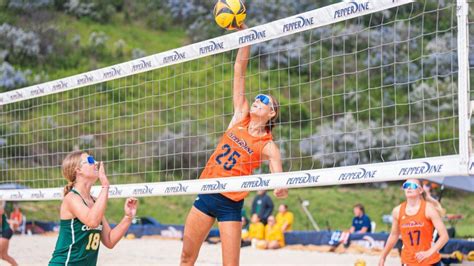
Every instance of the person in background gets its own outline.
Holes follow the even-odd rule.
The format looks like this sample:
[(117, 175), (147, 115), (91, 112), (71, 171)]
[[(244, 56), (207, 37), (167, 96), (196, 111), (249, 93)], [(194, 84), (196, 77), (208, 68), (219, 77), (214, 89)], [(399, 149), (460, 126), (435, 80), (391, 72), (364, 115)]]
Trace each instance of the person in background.
[(424, 181), (423, 182), (423, 190), (425, 191), (426, 195), (426, 197), (434, 200), (439, 201), (439, 198), (433, 194), (433, 189), (434, 189), (439, 185), (430, 182), (426, 180)]
[(247, 239), (248, 239), (249, 231), (249, 220), (247, 217), (245, 209), (242, 209), (241, 214), (242, 227), (241, 236), (241, 247), (250, 245), (250, 242), (244, 240)]
[(285, 204), (281, 204), (278, 209), (278, 213), (275, 218), (276, 219), (276, 223), (280, 228), (283, 232), (288, 232), (292, 230), (292, 226), (294, 221), (294, 216), (292, 212), (288, 211), (288, 206)]
[(251, 242), (255, 243), (255, 242), (260, 240), (264, 240), (265, 228), (265, 227), (261, 221), (257, 214), (253, 214), (251, 218), (251, 223), (249, 227), (248, 235), (247, 236), (244, 240), (246, 242)]
[(10, 220), (9, 222), (13, 232), (16, 232), (19, 228), (23, 221), (23, 215), (17, 202), (15, 205), (14, 203), (14, 210), (11, 214), (10, 212)]
[(244, 230), (248, 230), (249, 228), (249, 220), (246, 213), (245, 209), (242, 209), (241, 213), (242, 229)]
[(349, 231), (351, 233), (366, 233), (371, 232), (371, 221), (369, 217), (365, 214), (365, 209), (363, 205), (361, 204), (356, 204), (353, 209), (354, 214), (355, 216), (352, 221), (352, 225)]
[(261, 222), (265, 225), (267, 222), (267, 218), (273, 213), (274, 205), (272, 199), (267, 195), (265, 190), (259, 190), (252, 203), (252, 207), (251, 214), (257, 214), (260, 219)]
[(269, 216), (267, 220), (267, 224), (265, 227), (265, 248), (268, 249), (277, 249), (281, 248), (285, 246), (285, 241), (283, 232), (281, 227), (276, 223), (275, 218), (274, 216)]
[(4, 210), (4, 202), (0, 201), (0, 260), (4, 260), (14, 266), (18, 265), (16, 261), (10, 256), (8, 254), (9, 242), (13, 234), (13, 233), (7, 221), (7, 217)]

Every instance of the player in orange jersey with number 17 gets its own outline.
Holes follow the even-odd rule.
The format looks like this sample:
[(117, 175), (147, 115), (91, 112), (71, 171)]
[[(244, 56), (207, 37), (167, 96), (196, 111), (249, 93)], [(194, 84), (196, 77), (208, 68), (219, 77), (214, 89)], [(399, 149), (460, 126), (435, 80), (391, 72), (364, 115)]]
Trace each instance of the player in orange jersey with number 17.
[[(379, 266), (384, 266), (385, 259), (396, 243), (401, 235), (403, 244), (402, 252), (401, 256), (402, 264), (408, 266), (419, 265), (423, 266), (440, 265), (441, 256), (438, 251), (448, 242), (448, 236), (446, 228), (441, 217), (444, 211), (439, 203), (430, 197), (426, 197), (420, 181), (416, 179), (408, 179), (402, 186), (407, 200), (395, 208), (392, 213), (393, 219), (391, 233), (388, 239), (379, 262)], [(440, 238), (433, 244), (433, 234), (435, 228), (438, 232)]]

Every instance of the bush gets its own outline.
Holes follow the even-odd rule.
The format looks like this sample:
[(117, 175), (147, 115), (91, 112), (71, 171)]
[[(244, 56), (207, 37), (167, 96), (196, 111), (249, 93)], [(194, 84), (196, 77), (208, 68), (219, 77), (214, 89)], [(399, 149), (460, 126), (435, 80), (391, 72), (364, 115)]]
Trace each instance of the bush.
[(12, 66), (7, 62), (3, 62), (0, 66), (0, 92), (4, 92), (10, 90), (25, 86), (28, 84), (27, 79), (29, 72), (24, 72), (15, 70), (13, 66)]
[(134, 48), (132, 51), (131, 56), (132, 54), (132, 59), (136, 59), (144, 57), (147, 55), (145, 51), (141, 49), (137, 48)]
[(39, 56), (40, 52), (40, 40), (37, 34), (33, 32), (27, 32), (20, 28), (16, 27), (10, 25), (5, 23), (0, 26), (0, 49), (8, 50), (9, 55), (17, 57), (21, 60), (22, 59), (29, 57), (35, 58)]
[(394, 127), (388, 132), (387, 127), (382, 131), (377, 122), (373, 121), (366, 122), (355, 119), (352, 113), (348, 113), (343, 116), (338, 117), (331, 123), (326, 123), (318, 127), (316, 133), (308, 138), (300, 141), (300, 147), (301, 151), (312, 156), (313, 160), (317, 161), (323, 165), (339, 166), (370, 163), (405, 159), (409, 159), (411, 150), (410, 144), (418, 141), (418, 134), (413, 131), (409, 131), (407, 127), (401, 126)]
[(47, 8), (53, 6), (53, 0), (8, 0), (7, 3), (7, 8), (22, 11), (26, 11), (28, 12), (33, 11), (38, 9)]
[(90, 18), (95, 21), (102, 22), (109, 22), (112, 16), (117, 12), (117, 8), (121, 8), (124, 2), (120, 0), (110, 0), (106, 1), (100, 0), (68, 0), (64, 5), (65, 11), (79, 18), (86, 17)]
[(197, 136), (189, 131), (190, 123), (183, 121), (184, 128), (179, 132), (173, 132), (169, 130), (166, 130), (157, 137), (153, 145), (153, 156), (159, 164), (160, 169), (164, 171), (177, 172), (181, 173), (184, 172), (191, 178), (196, 178), (201, 169), (203, 168), (215, 144), (206, 136)]

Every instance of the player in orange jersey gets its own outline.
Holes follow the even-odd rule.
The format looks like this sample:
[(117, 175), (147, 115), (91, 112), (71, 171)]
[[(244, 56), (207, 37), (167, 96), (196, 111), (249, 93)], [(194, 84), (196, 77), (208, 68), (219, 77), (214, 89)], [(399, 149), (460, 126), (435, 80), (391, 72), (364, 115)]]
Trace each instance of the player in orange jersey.
[[(233, 97), (234, 115), (227, 129), (214, 152), (208, 161), (200, 177), (201, 179), (251, 175), (254, 169), (258, 168), (264, 160), (268, 161), (271, 173), (282, 172), (281, 156), (278, 147), (272, 140), (272, 129), (278, 116), (279, 108), (276, 98), (263, 94), (256, 95), (254, 102), (250, 105), (245, 96), (245, 74), (250, 54), (250, 46), (239, 48), (234, 68)], [(249, 192), (230, 192), (232, 193), (202, 194), (198, 195), (188, 215), (185, 225), (181, 258), (181, 265), (194, 265), (199, 253), (200, 248), (216, 219), (218, 223), (222, 248), (223, 265), (239, 265), (241, 237), (241, 211), (244, 199)], [(276, 197), (281, 198), (287, 197), (288, 189), (275, 189), (274, 193)], [(246, 186), (260, 187), (265, 184), (265, 180), (247, 182)]]
[[(384, 266), (385, 259), (396, 243), (401, 235), (403, 244), (401, 257), (402, 265), (412, 266), (413, 265), (440, 265), (441, 256), (438, 251), (448, 242), (448, 236), (446, 228), (441, 217), (444, 211), (438, 202), (429, 198), (425, 198), (425, 193), (419, 180), (415, 179), (408, 179), (402, 186), (407, 200), (392, 210), (393, 221), (391, 232), (379, 262), (379, 266)], [(440, 238), (433, 244), (433, 234), (435, 228), (438, 232)]]

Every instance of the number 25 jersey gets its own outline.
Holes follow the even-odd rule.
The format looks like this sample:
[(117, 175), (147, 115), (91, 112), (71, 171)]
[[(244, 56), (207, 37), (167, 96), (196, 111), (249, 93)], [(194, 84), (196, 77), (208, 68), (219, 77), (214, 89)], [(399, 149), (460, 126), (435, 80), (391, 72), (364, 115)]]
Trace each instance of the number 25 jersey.
[[(208, 161), (200, 177), (201, 179), (212, 178), (251, 175), (254, 169), (258, 168), (262, 162), (262, 153), (263, 149), (268, 142), (272, 141), (272, 136), (270, 132), (265, 135), (260, 137), (256, 137), (249, 134), (248, 129), (250, 119), (249, 115), (226, 131), (220, 141), (216, 149)], [(245, 191), (241, 192), (232, 192), (223, 193), (221, 194), (234, 201), (239, 201), (245, 198), (249, 192)]]

